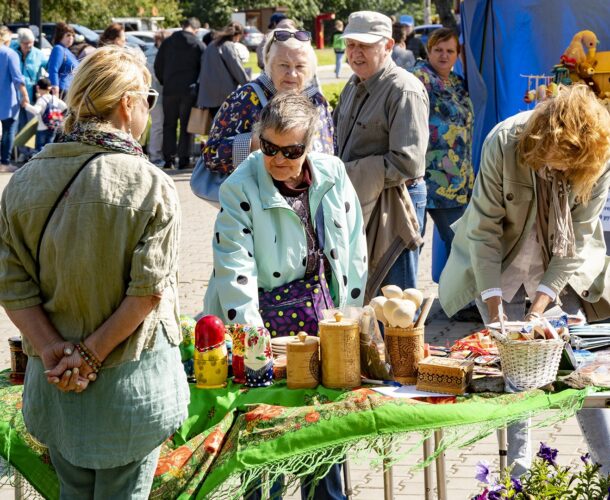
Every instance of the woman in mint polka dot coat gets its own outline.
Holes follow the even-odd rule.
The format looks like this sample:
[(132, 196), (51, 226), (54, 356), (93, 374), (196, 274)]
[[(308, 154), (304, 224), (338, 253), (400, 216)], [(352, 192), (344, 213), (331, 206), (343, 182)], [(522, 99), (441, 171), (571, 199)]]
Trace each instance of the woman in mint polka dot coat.
[[(310, 275), (316, 268), (316, 252), (315, 214), (321, 202), (323, 208), (325, 236), (324, 248), (326, 275), (335, 307), (362, 306), (367, 275), (367, 249), (359, 200), (340, 159), (323, 153), (310, 152), (310, 147), (317, 112), (305, 97), (294, 94), (280, 94), (269, 102), (262, 114), (258, 132), (264, 150), (275, 155), (265, 154), (260, 150), (251, 154), (220, 187), (220, 210), (215, 224), (213, 244), (214, 268), (204, 302), (204, 313), (217, 315), (226, 322), (244, 323), (263, 326), (258, 300), (259, 293)], [(306, 152), (299, 158), (289, 159), (276, 149), (303, 144)]]

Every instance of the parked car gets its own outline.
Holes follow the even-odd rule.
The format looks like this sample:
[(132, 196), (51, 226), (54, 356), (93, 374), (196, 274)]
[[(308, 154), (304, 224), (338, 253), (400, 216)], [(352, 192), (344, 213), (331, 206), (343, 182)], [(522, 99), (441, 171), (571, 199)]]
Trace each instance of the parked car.
[(245, 26), (244, 31), (244, 35), (241, 41), (250, 51), (255, 51), (260, 44), (264, 40), (264, 35), (256, 27), (252, 26)]
[(152, 31), (127, 31), (126, 34), (133, 36), (141, 40), (146, 43), (150, 44), (154, 44), (154, 32)]
[(424, 25), (414, 26), (414, 31), (415, 35), (421, 39), (424, 44), (427, 44), (428, 36), (434, 31), (444, 26), (441, 24), (426, 24)]
[(126, 43), (128, 47), (135, 48), (140, 48), (145, 53), (150, 47), (154, 45), (154, 41), (152, 42), (147, 42), (138, 37), (131, 34), (131, 32), (126, 32)]
[[(205, 35), (210, 31), (209, 29), (201, 28), (197, 31), (196, 36), (200, 39), (198, 40), (202, 40)], [(179, 31), (183, 28), (178, 27), (176, 28), (169, 28), (165, 30), (173, 34), (174, 32)]]
[[(93, 46), (97, 46), (99, 39), (99, 35), (92, 30), (84, 26), (76, 24), (69, 24), (74, 30), (77, 35), (81, 35), (85, 41), (89, 44)], [(46, 22), (42, 24), (42, 30), (44, 35), (49, 42), (52, 42), (55, 31), (56, 23)]]

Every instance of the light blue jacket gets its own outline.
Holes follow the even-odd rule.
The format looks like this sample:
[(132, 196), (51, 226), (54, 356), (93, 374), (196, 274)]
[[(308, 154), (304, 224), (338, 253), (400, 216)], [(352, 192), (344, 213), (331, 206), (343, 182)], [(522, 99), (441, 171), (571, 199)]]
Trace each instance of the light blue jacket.
[(36, 101), (35, 91), (35, 87), (42, 74), (42, 69), (46, 67), (48, 60), (47, 58), (41, 50), (35, 47), (31, 48), (24, 60), (22, 51), (18, 42), (11, 43), (11, 48), (17, 52), (19, 59), (21, 71), (25, 79), (25, 83), (31, 103)]
[[(258, 288), (268, 290), (304, 277), (304, 258), (307, 254), (305, 230), (299, 218), (275, 186), (272, 178), (265, 169), (261, 151), (251, 154), (220, 187), (221, 210), (217, 217), (213, 242), (214, 268), (204, 301), (204, 313), (217, 315), (226, 322), (246, 323), (262, 326), (263, 322), (258, 310)], [(310, 152), (307, 156), (312, 173), (312, 184), (309, 190), (310, 210), (313, 218), (321, 202), (323, 207), (325, 230), (325, 253), (332, 268), (331, 293), (335, 305), (341, 307), (347, 305), (362, 306), (367, 276), (367, 249), (359, 200), (340, 159), (326, 154)]]

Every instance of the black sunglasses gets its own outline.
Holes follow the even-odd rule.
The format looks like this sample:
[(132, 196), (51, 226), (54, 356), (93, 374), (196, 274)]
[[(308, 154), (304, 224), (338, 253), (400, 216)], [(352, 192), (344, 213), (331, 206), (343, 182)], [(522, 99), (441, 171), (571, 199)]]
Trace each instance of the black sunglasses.
[(299, 30), (297, 31), (279, 30), (275, 30), (273, 36), (275, 40), (282, 42), (286, 41), (293, 37), (299, 41), (306, 42), (311, 40), (311, 32)]
[(306, 144), (296, 144), (288, 146), (281, 147), (274, 144), (266, 140), (260, 135), (260, 146), (263, 153), (267, 156), (274, 157), (280, 152), (287, 159), (293, 160), (302, 157), (306, 150)]

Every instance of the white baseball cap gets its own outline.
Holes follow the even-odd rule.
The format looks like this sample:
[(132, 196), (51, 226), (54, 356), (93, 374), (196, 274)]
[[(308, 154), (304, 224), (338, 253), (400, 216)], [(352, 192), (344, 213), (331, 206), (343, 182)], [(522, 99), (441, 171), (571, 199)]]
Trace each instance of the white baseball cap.
[(364, 43), (374, 43), (378, 42), (383, 38), (392, 39), (392, 23), (390, 18), (380, 13), (372, 11), (359, 11), (351, 14), (348, 19), (348, 23), (343, 34), (343, 38), (348, 39), (352, 39)]

